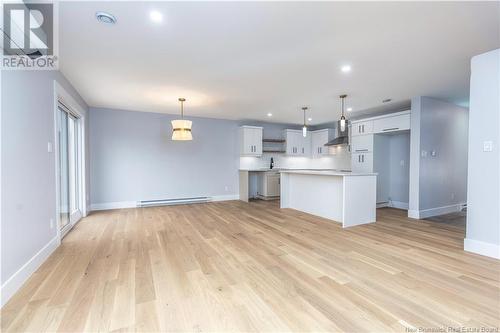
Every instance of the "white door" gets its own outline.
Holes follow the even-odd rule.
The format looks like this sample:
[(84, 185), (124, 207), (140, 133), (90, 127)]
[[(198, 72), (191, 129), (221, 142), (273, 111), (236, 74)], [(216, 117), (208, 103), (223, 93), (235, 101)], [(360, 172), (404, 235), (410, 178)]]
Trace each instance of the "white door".
[(253, 134), (252, 139), (254, 147), (254, 154), (261, 155), (262, 155), (262, 129), (256, 128), (257, 129), (253, 129)]
[(81, 191), (81, 176), (80, 159), (82, 158), (81, 149), (82, 145), (80, 141), (81, 126), (80, 119), (77, 118), (61, 106), (58, 109), (57, 126), (58, 124), (58, 140), (57, 144), (58, 154), (58, 176), (59, 192), (59, 227), (63, 237), (82, 216), (81, 208), (83, 200), (80, 195)]

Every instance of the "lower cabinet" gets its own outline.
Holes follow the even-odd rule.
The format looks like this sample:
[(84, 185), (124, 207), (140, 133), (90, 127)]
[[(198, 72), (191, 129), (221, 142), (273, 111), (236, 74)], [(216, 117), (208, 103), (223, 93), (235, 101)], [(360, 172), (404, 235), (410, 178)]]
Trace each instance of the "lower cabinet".
[(258, 190), (257, 192), (260, 197), (267, 198), (274, 198), (280, 196), (280, 173), (276, 172), (264, 172), (259, 176), (258, 185)]
[(367, 173), (372, 173), (373, 171), (373, 153), (371, 152), (366, 152), (362, 153), (352, 153), (351, 156), (351, 162), (352, 172)]

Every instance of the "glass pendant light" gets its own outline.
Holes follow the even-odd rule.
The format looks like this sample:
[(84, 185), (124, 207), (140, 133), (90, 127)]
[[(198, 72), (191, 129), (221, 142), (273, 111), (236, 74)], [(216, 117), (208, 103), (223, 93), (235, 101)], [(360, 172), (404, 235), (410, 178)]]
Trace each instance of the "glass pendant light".
[(176, 120), (172, 120), (171, 122), (173, 129), (172, 136), (172, 140), (177, 141), (187, 141), (192, 140), (192, 134), (191, 129), (192, 125), (192, 121), (188, 120), (184, 120), (184, 109), (183, 105), (186, 100), (185, 98), (180, 98), (178, 99), (181, 104), (181, 119)]
[(303, 126), (302, 131), (303, 137), (306, 137), (307, 135), (306, 117), (306, 110), (309, 108), (307, 107), (302, 107), (303, 113)]
[(344, 100), (347, 96), (345, 93), (344, 95), (340, 95), (341, 101), (341, 110), (340, 127), (340, 131), (343, 132), (345, 131), (346, 127), (346, 119), (344, 115)]

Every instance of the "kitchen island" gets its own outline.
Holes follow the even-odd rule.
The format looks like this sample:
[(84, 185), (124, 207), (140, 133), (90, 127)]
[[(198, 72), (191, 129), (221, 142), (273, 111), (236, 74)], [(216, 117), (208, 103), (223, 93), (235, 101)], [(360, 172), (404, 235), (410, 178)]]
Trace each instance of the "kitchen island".
[(281, 208), (291, 208), (338, 222), (344, 227), (376, 222), (376, 173), (358, 173), (334, 171), (294, 170), (281, 170)]

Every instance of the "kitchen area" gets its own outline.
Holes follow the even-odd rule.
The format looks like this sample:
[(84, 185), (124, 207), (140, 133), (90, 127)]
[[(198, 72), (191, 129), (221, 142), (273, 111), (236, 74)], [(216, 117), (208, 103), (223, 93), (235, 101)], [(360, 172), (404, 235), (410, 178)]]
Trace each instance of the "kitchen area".
[(277, 129), (266, 130), (266, 126), (241, 126), (239, 130), (240, 154), (239, 184), (239, 197), (241, 201), (258, 200), (280, 200), (280, 208), (290, 208), (326, 218), (339, 223), (344, 227), (376, 222), (376, 209), (382, 207), (392, 207), (402, 209), (408, 209), (409, 150), (410, 110), (372, 117), (360, 118), (351, 121), (341, 120), (325, 128)]

